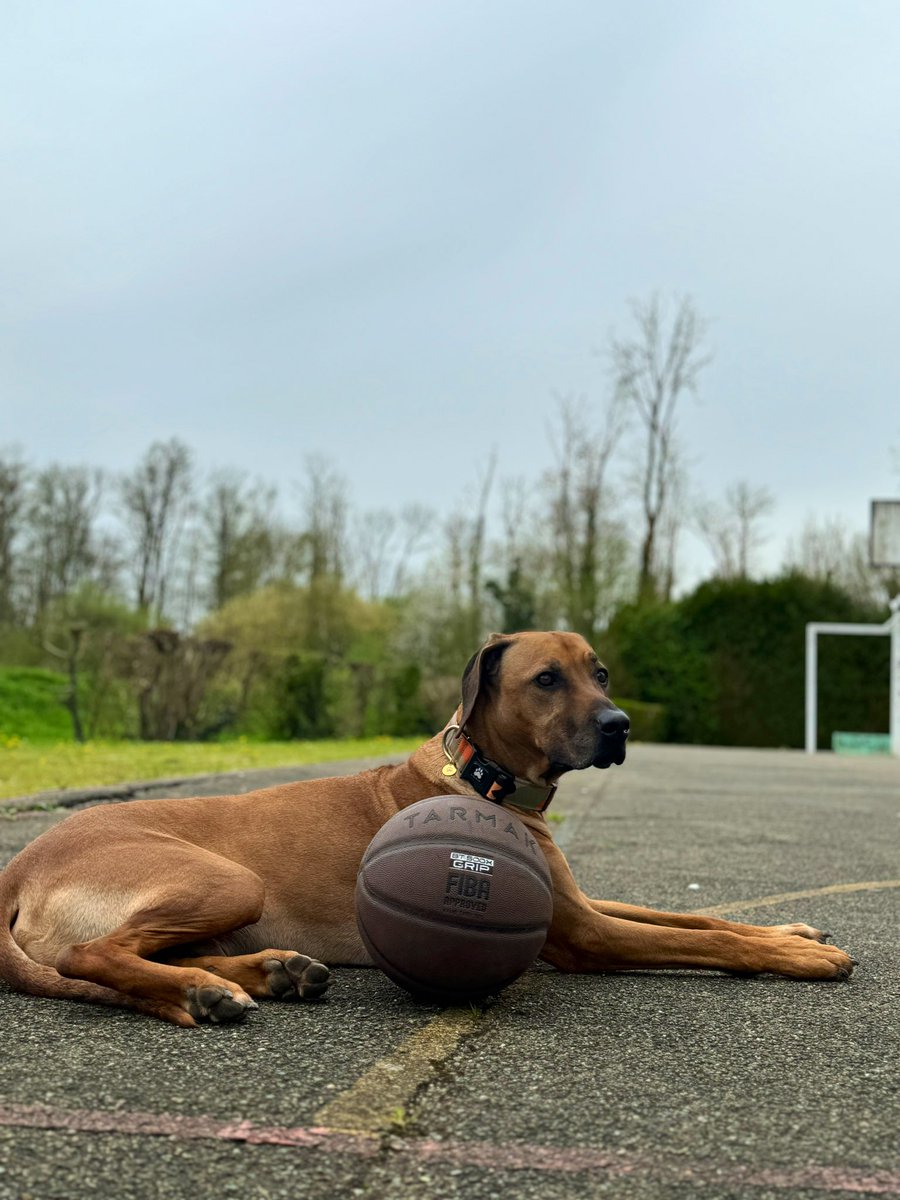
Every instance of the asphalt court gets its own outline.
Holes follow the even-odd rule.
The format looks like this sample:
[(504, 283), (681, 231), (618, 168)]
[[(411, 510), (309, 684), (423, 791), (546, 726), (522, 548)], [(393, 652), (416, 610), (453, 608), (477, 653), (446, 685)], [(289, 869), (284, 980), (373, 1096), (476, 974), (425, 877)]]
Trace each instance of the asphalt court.
[[(747, 980), (694, 971), (570, 977), (535, 968), (483, 1011), (418, 1007), (375, 970), (340, 970), (329, 998), (317, 1004), (267, 1004), (243, 1026), (184, 1031), (127, 1012), (21, 997), (0, 988), (0, 1197), (186, 1196), (215, 1191), (249, 1197), (310, 1196), (467, 1197), (900, 1195), (900, 1015), (896, 936), (900, 906), (900, 763), (778, 752), (635, 746), (624, 768), (570, 777), (553, 807), (564, 818), (553, 827), (585, 889), (595, 895), (676, 910), (708, 909), (762, 923), (801, 920), (825, 929), (861, 962), (850, 984), (805, 984), (765, 976)], [(21, 813), (0, 822), (0, 862), (64, 813)], [(262, 786), (268, 779), (244, 775), (242, 787)]]

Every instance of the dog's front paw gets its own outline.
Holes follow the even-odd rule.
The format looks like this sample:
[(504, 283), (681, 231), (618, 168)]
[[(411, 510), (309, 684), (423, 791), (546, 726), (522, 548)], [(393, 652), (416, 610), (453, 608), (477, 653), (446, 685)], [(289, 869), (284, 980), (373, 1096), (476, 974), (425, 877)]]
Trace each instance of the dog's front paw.
[(214, 1024), (230, 1023), (243, 1020), (249, 1011), (259, 1008), (252, 998), (234, 985), (208, 985), (186, 988), (186, 1009), (196, 1021), (208, 1021)]
[(791, 937), (781, 944), (776, 951), (776, 961), (768, 969), (791, 978), (815, 980), (848, 980), (858, 962), (838, 947), (805, 939), (801, 940)]
[(270, 958), (264, 962), (269, 994), (276, 998), (290, 998), (299, 997), (305, 999), (318, 997), (326, 991), (332, 981), (331, 973), (325, 965), (299, 953), (289, 953), (280, 958)]
[(821, 943), (827, 942), (831, 934), (802, 923), (794, 923), (770, 927), (772, 934), (778, 936), (793, 935)]

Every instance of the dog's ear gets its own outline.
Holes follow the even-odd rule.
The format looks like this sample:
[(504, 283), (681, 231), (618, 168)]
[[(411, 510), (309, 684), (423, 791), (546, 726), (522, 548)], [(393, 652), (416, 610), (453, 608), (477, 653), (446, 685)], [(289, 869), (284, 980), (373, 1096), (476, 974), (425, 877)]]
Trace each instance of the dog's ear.
[(491, 677), (496, 674), (502, 654), (511, 643), (513, 638), (497, 633), (491, 635), (486, 643), (474, 654), (465, 667), (462, 677), (462, 711), (459, 724), (461, 728), (465, 727), (472, 714), (478, 697)]

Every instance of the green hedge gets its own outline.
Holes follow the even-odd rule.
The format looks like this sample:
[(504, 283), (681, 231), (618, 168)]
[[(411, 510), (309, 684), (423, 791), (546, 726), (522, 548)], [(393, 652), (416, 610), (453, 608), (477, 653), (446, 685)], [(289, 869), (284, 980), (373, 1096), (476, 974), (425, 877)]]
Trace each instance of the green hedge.
[(0, 668), (0, 738), (20, 737), (35, 741), (72, 740), (72, 728), (70, 716), (60, 702), (68, 684), (65, 677), (52, 671), (36, 668)]
[(627, 699), (621, 699), (617, 697), (614, 702), (627, 713), (631, 722), (630, 741), (639, 741), (658, 742), (665, 740), (668, 720), (664, 706), (657, 703)]
[[(617, 690), (664, 706), (664, 737), (671, 741), (734, 745), (802, 747), (804, 736), (805, 628), (808, 621), (839, 621), (879, 623), (887, 614), (857, 602), (832, 585), (792, 574), (768, 582), (710, 580), (675, 604), (626, 607), (610, 625), (606, 655), (613, 668)], [(828, 747), (833, 729), (878, 733), (888, 728), (889, 639), (829, 637), (820, 640), (818, 745)]]

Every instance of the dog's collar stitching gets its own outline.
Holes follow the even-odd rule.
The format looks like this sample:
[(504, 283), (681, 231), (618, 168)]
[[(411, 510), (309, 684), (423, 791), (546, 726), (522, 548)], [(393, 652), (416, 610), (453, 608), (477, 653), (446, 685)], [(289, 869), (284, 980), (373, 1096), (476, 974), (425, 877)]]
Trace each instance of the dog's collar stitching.
[(450, 725), (445, 729), (442, 741), (442, 748), (448, 760), (457, 770), (459, 777), (483, 797), (502, 806), (507, 803), (519, 808), (542, 813), (548, 808), (556, 792), (556, 785), (538, 785), (520, 779), (483, 755), (458, 725)]

